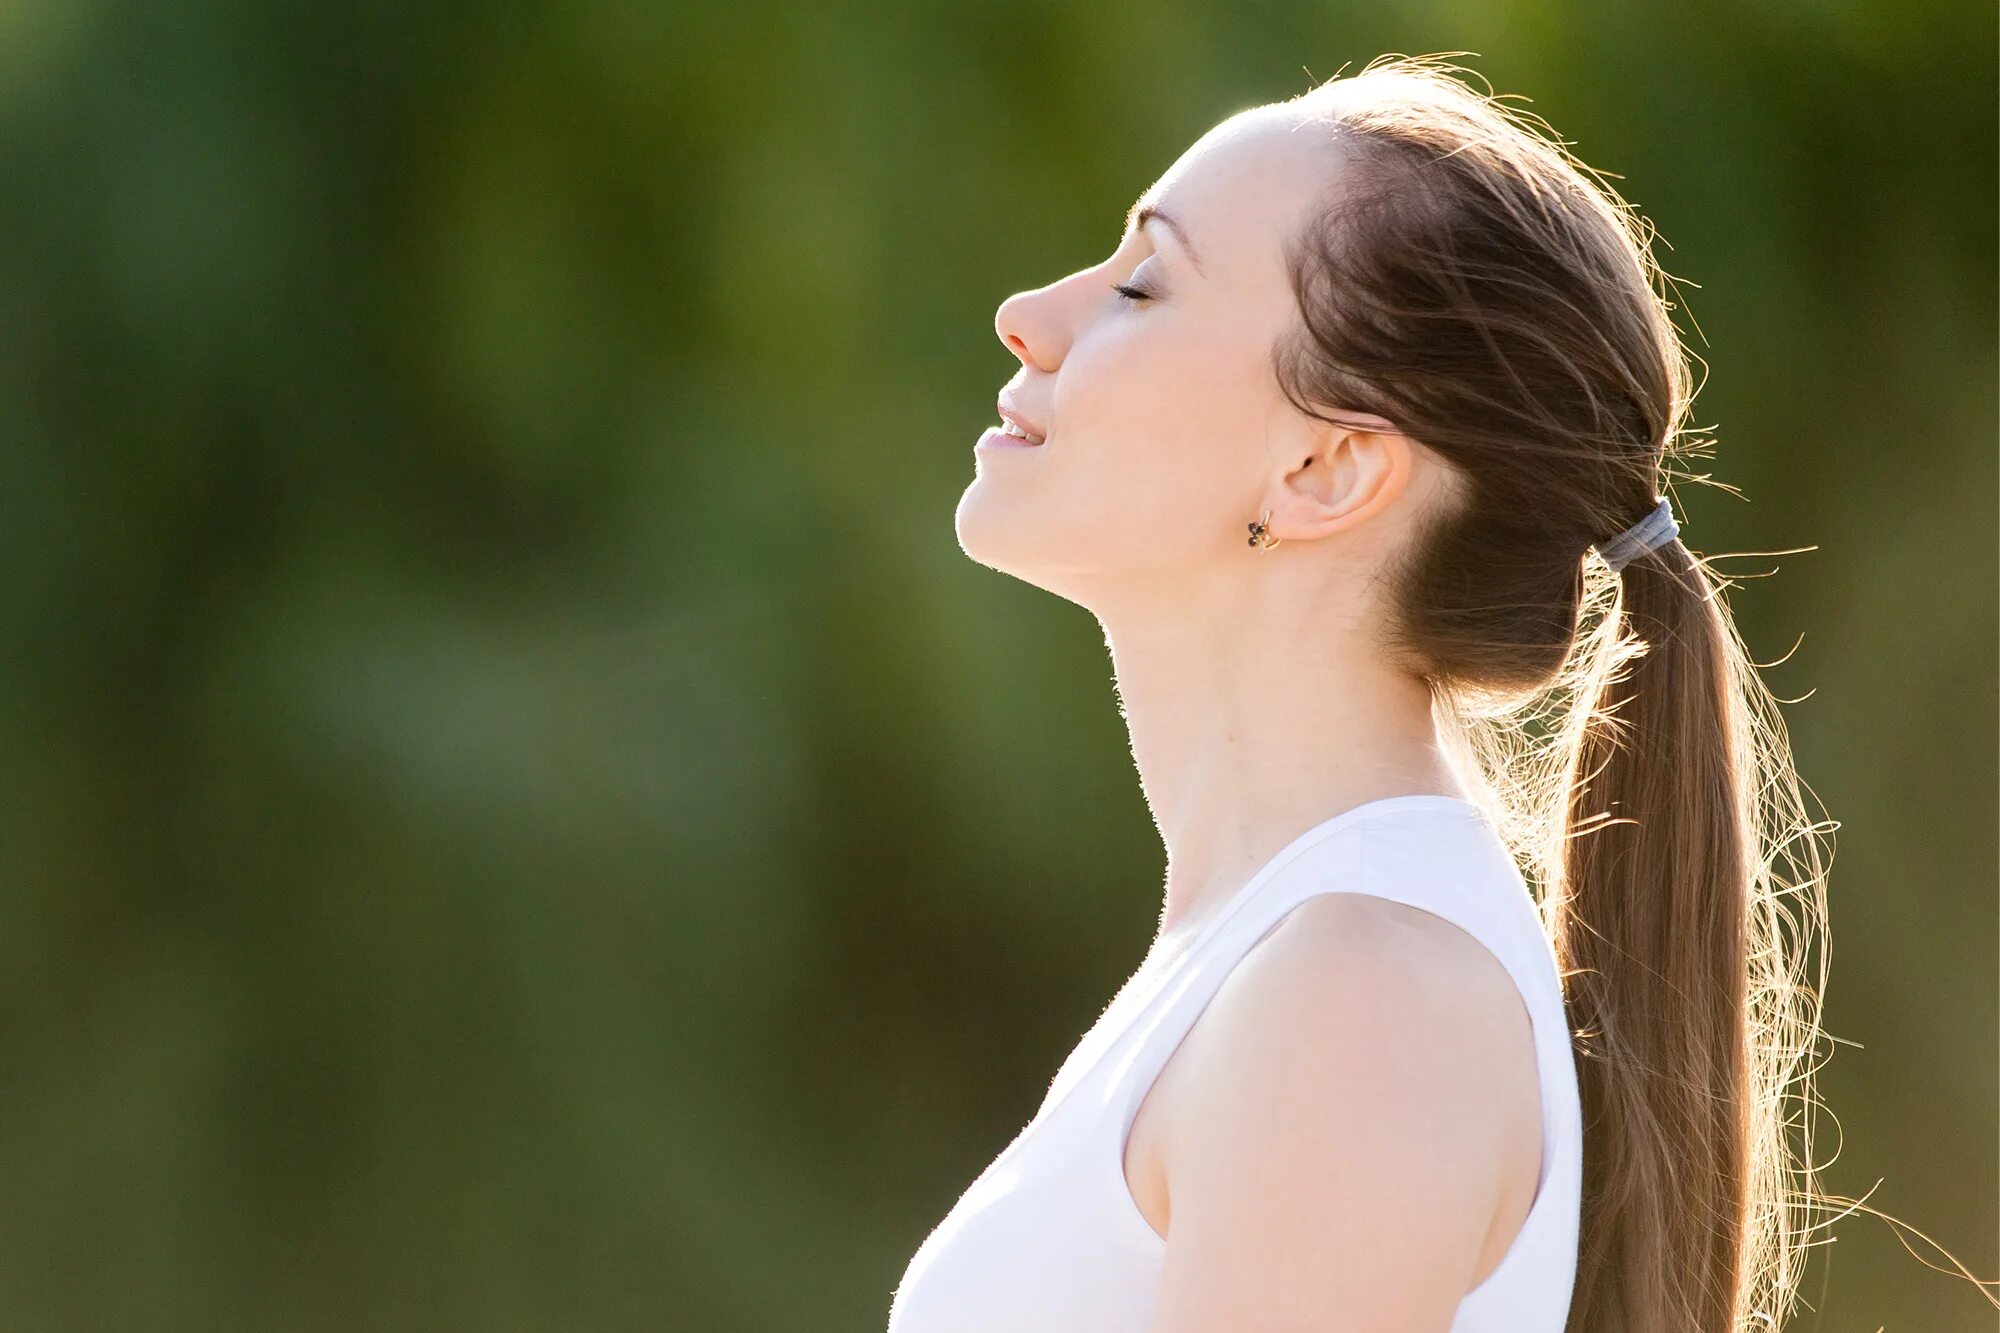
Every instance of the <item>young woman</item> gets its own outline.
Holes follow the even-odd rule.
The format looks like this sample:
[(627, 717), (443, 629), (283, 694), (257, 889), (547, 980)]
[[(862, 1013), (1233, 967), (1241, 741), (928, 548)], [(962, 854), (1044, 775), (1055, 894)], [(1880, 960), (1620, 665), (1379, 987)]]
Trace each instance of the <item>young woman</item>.
[(1019, 361), (956, 517), (969, 556), (1087, 607), (1104, 626), (1140, 778), (1169, 855), (1159, 931), (1146, 958), (1057, 1072), (1040, 1109), (917, 1250), (894, 1295), (891, 1333), (1560, 1333), (1720, 1333), (1779, 1324), (1798, 1283), (1800, 1201), (1816, 1197), (1811, 1156), (1787, 1141), (1787, 1102), (1805, 1093), (1820, 998), (1802, 975), (1814, 931), (1824, 934), (1822, 853), (1776, 712), (1728, 617), (1716, 576), (1684, 546), (1663, 485), (1693, 395), (1646, 238), (1625, 204), (1531, 120), (1463, 84), (1436, 58), (1396, 58), (1221, 122), (1141, 198), (1113, 255), (1000, 306), (996, 332)]

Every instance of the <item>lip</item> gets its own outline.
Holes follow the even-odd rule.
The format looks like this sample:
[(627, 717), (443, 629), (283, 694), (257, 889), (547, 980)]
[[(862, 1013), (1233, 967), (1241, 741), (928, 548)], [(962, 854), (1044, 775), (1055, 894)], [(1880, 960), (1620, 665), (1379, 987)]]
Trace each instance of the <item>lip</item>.
[(1022, 412), (1004, 395), (996, 401), (997, 413), (1005, 420), (1035, 436), (1038, 441), (1046, 441), (1048, 431)]
[(1026, 450), (1039, 450), (1043, 445), (1031, 443), (998, 427), (988, 427), (975, 442), (975, 450), (1011, 449)]

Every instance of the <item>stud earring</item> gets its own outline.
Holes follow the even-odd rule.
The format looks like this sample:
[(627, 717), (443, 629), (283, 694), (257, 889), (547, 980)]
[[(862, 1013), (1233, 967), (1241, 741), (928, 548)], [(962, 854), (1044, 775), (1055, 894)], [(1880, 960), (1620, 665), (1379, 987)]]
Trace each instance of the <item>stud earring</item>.
[(1280, 545), (1283, 539), (1270, 536), (1268, 529), (1270, 512), (1267, 508), (1260, 516), (1258, 521), (1248, 524), (1250, 535), (1247, 545), (1268, 550)]

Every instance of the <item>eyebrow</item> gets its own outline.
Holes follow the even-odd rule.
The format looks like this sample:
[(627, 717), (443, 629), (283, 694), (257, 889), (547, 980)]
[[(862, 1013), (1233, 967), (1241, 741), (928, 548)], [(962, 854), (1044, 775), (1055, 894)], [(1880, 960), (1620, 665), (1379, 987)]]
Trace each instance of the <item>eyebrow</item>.
[(1184, 251), (1198, 273), (1205, 275), (1201, 261), (1184, 228), (1173, 218), (1157, 207), (1142, 202), (1134, 204), (1127, 214), (1126, 224), (1128, 232), (1135, 228), (1142, 228), (1149, 222), (1157, 221), (1168, 229)]

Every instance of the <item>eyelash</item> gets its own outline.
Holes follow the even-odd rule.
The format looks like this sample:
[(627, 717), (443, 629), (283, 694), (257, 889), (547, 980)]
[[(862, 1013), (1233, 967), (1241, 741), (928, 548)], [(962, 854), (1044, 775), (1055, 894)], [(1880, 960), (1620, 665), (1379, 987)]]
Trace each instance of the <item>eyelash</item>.
[(1133, 302), (1153, 299), (1152, 294), (1141, 288), (1124, 284), (1112, 284), (1110, 288), (1123, 299), (1129, 302)]

